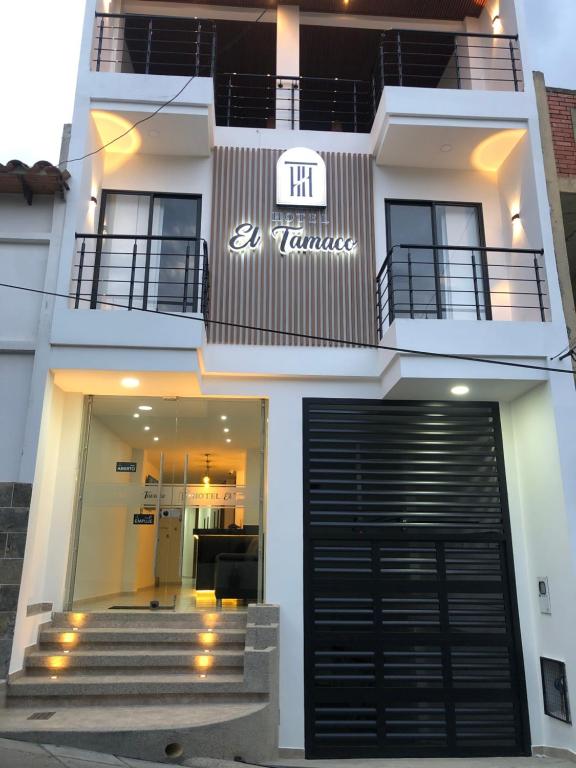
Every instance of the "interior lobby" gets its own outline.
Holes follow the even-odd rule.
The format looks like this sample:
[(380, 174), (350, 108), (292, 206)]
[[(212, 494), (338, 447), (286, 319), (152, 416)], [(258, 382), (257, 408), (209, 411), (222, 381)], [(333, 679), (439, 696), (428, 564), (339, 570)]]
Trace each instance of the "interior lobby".
[(68, 597), (69, 609), (85, 611), (154, 609), (182, 611), (211, 608), (234, 610), (260, 599), (262, 592), (262, 563), (265, 433), (265, 404), (262, 400), (124, 396), (96, 396), (86, 398), (85, 426), (81, 446), (79, 489)]

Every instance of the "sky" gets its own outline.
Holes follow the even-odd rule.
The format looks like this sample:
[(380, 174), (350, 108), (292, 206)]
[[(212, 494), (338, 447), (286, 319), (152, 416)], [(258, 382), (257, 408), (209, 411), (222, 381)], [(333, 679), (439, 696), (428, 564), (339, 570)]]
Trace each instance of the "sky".
[[(31, 0), (9, 3), (3, 0), (0, 11), (0, 27), (3, 31), (0, 47), (0, 93), (3, 101), (0, 116), (0, 163), (16, 158), (31, 163), (43, 159), (58, 163), (62, 124), (71, 121), (84, 6), (84, 0)], [(529, 25), (529, 39), (520, 43), (530, 46), (533, 68), (544, 71), (548, 85), (576, 89), (576, 45), (573, 38), (576, 25), (576, 0), (518, 0), (524, 3)]]

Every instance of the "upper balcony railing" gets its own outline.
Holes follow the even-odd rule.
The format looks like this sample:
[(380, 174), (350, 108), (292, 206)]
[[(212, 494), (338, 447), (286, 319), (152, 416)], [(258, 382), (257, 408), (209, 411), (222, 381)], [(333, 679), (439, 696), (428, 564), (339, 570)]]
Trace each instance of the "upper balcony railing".
[[(234, 73), (218, 72), (216, 36), (217, 24), (207, 20), (180, 17), (97, 13), (92, 55), (92, 66), (96, 71), (207, 77), (214, 77), (216, 121), (220, 126), (269, 127), (326, 131), (370, 132), (383, 90), (387, 86), (445, 89), (513, 91), (523, 90), (523, 77), (517, 36), (406, 30), (392, 30), (382, 33), (371, 75), (356, 79), (311, 77), (286, 77), (276, 74), (244, 73), (240, 61)], [(363, 70), (366, 53), (362, 52), (358, 61)]]
[(480, 320), (545, 321), (549, 318), (543, 266), (539, 263), (544, 251), (537, 250), (457, 246), (397, 245), (391, 248), (377, 276), (377, 293), (378, 333), (380, 338), (396, 318), (429, 319)]
[(372, 126), (374, 111), (373, 99), (369, 83), (359, 80), (335, 78), (289, 77), (227, 73), (215, 75), (215, 104), (217, 125), (225, 126), (279, 128), (326, 131), (337, 131), (369, 133)]
[(207, 319), (209, 306), (209, 269), (207, 244), (203, 239), (186, 237), (161, 237), (138, 235), (112, 235), (76, 234), (75, 276), (72, 287), (72, 304), (75, 309), (132, 310), (156, 311), (170, 313), (200, 313)]
[(462, 33), (417, 32), (409, 30), (394, 30), (382, 34), (378, 61), (374, 71), (374, 88), (379, 95), (384, 86), (455, 89), (508, 90), (516, 91), (523, 90), (522, 70), (517, 36)]
[(92, 55), (92, 67), (97, 71), (145, 74), (211, 77), (215, 70), (216, 36), (215, 25), (211, 22), (195, 19), (164, 16), (148, 16), (136, 14), (109, 14), (97, 13)]

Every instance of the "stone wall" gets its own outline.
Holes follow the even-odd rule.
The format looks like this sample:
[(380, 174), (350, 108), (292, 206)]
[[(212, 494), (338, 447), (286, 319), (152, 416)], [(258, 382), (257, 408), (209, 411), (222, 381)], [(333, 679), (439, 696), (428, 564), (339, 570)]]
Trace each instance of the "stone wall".
[(21, 483), (4, 483), (0, 484), (0, 679), (6, 679), (8, 672), (24, 554), (32, 485)]

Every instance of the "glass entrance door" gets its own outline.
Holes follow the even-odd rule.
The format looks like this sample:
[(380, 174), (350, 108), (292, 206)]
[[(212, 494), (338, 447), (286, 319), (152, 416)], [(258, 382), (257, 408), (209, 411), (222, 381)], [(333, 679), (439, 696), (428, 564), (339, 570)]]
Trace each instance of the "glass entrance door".
[(71, 562), (69, 610), (149, 609), (154, 601), (163, 609), (190, 610), (199, 607), (236, 607), (261, 599), (264, 528), (263, 485), (265, 438), (265, 404), (259, 400), (227, 400), (200, 398), (93, 397), (88, 399), (88, 427), (82, 452), (85, 457), (76, 525), (74, 554)]

